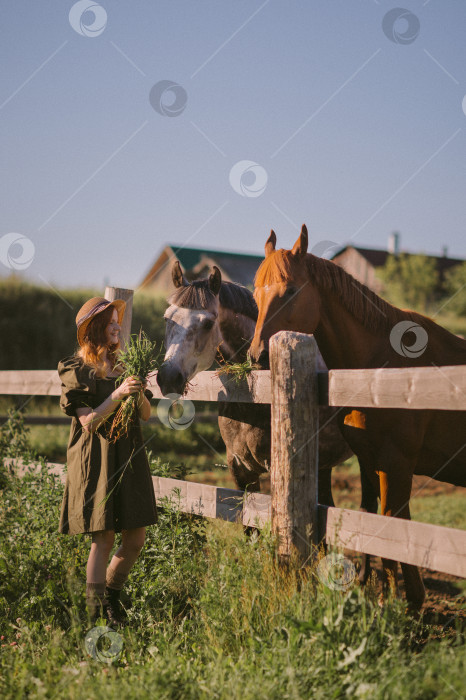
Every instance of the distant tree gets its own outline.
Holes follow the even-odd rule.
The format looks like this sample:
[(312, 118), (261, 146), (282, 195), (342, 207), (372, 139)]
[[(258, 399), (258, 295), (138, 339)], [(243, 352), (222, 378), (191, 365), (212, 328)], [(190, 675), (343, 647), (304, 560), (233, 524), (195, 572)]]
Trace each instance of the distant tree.
[(414, 255), (401, 254), (397, 255), (389, 255), (384, 266), (378, 273), (384, 284), (385, 297), (396, 305), (422, 312), (427, 312), (432, 305), (438, 300), (440, 291), (439, 276), (435, 259), (424, 255)]
[(445, 302), (445, 309), (461, 316), (466, 316), (466, 262), (465, 262), (456, 266), (445, 274), (445, 289), (447, 296)]

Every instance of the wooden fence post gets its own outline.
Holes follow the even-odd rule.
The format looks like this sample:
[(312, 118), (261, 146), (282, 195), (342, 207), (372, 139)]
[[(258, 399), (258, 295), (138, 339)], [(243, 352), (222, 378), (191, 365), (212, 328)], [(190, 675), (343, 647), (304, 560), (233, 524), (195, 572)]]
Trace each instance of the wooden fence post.
[(309, 561), (313, 545), (318, 543), (317, 520), (318, 438), (318, 397), (316, 363), (317, 345), (313, 336), (294, 332), (282, 331), (271, 337), (269, 345), (272, 387), (272, 444), (271, 467), (272, 530), (279, 536), (279, 558), (284, 563), (289, 562), (292, 555), (297, 554), (301, 563)]
[(121, 299), (127, 302), (120, 335), (120, 340), (121, 348), (124, 349), (125, 345), (129, 342), (131, 331), (133, 296), (133, 290), (111, 287), (106, 287), (105, 292), (105, 298), (110, 301), (114, 301), (116, 299)]

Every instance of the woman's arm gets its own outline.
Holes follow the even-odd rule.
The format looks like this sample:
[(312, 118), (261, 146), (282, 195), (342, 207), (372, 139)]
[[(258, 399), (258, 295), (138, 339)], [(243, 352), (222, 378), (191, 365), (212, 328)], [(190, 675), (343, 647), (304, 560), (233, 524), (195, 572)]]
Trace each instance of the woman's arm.
[[(77, 408), (76, 414), (84, 430), (91, 433), (96, 431), (101, 424), (105, 422), (108, 417), (114, 410), (117, 404), (125, 398), (130, 395), (141, 391), (142, 384), (140, 380), (129, 376), (121, 385), (116, 388), (104, 402), (94, 409), (88, 408)], [(150, 413), (150, 404), (149, 406), (149, 415)]]

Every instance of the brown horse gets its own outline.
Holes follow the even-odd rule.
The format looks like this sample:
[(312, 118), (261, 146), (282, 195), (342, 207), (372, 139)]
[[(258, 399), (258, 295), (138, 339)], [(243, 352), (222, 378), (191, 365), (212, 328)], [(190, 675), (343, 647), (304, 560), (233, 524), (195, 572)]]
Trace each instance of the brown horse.
[[(428, 318), (415, 312), (401, 310), (389, 304), (334, 263), (307, 253), (308, 241), (307, 229), (303, 225), (301, 233), (292, 250), (275, 250), (276, 238), (273, 230), (265, 245), (265, 259), (256, 273), (255, 296), (259, 311), (255, 334), (250, 351), (252, 358), (262, 363), (267, 361), (268, 341), (273, 334), (281, 330), (292, 330), (315, 335), (320, 350), (329, 369), (337, 369), (457, 365), (466, 364), (466, 341), (452, 334)], [(413, 474), (421, 474), (456, 485), (466, 486), (466, 412), (422, 410), (357, 409), (345, 408), (339, 413), (342, 432), (375, 487), (380, 488), (381, 514), (410, 519), (409, 504)], [(424, 587), (417, 567), (402, 563), (407, 598), (413, 607), (420, 608), (424, 600)], [(407, 321), (421, 343), (412, 345), (407, 334), (408, 347), (399, 343), (404, 327), (399, 323)], [(397, 563), (383, 559), (385, 582), (395, 586)]]

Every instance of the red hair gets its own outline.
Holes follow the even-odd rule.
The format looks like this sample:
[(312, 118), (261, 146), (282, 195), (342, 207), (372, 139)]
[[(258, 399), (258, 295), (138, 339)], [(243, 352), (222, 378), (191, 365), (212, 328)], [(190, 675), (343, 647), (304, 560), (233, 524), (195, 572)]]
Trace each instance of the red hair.
[(117, 362), (117, 357), (120, 347), (120, 343), (108, 345), (106, 337), (106, 328), (111, 321), (115, 307), (110, 305), (94, 317), (87, 326), (83, 344), (77, 353), (82, 359), (86, 365), (90, 366), (98, 377), (102, 378), (106, 376), (107, 372), (107, 368), (104, 362), (104, 357), (105, 353), (113, 371)]

